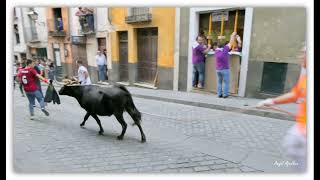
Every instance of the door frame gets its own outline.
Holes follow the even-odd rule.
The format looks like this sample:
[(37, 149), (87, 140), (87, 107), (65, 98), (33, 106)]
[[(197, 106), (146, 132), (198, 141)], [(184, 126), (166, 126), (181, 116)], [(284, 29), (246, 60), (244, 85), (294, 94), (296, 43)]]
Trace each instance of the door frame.
[[(129, 82), (129, 46), (128, 42), (129, 36), (128, 38), (129, 34), (128, 31), (117, 31), (118, 40), (119, 58), (119, 82)], [(124, 43), (126, 43), (127, 49), (127, 56), (126, 61), (127, 59), (126, 65), (127, 73), (127, 77), (124, 79), (126, 80), (122, 79), (121, 78), (121, 55), (120, 46), (121, 42)], [(120, 38), (120, 34), (122, 33), (126, 33), (127, 37), (127, 39), (125, 40), (121, 40)]]
[[(249, 57), (250, 43), (251, 34), (252, 26), (253, 12), (253, 8), (246, 7), (245, 10), (245, 14), (243, 38), (242, 57), (241, 56), (240, 76), (238, 94), (238, 96), (243, 97), (245, 96), (246, 83), (248, 66)], [(190, 8), (189, 25), (189, 41), (188, 48), (189, 46), (188, 53), (187, 86), (187, 91), (191, 91), (193, 89), (192, 84), (192, 45), (194, 42), (195, 37), (198, 35), (199, 31), (199, 14), (211, 12), (217, 10), (230, 9), (234, 9), (234, 7), (220, 7), (218, 8)], [(239, 8), (237, 9), (241, 9), (243, 8)]]
[[(139, 77), (139, 30), (146, 29), (151, 31), (147, 33), (151, 33), (152, 29), (155, 29), (157, 32), (156, 38), (157, 36), (156, 50), (157, 54), (156, 55), (156, 59), (155, 63), (156, 67), (156, 71), (153, 78), (156, 78), (154, 77), (158, 75), (156, 75), (158, 70), (158, 49), (159, 51), (158, 46), (159, 48), (158, 44), (159, 32), (159, 28), (157, 27), (144, 27), (140, 28), (137, 28), (137, 32), (136, 30), (137, 36), (137, 81), (138, 83), (149, 84), (154, 84), (152, 83), (151, 83), (145, 80), (140, 80)], [(152, 35), (149, 37), (151, 38), (154, 36)], [(150, 50), (151, 52), (152, 50), (150, 47)], [(152, 51), (151, 53), (152, 56)]]

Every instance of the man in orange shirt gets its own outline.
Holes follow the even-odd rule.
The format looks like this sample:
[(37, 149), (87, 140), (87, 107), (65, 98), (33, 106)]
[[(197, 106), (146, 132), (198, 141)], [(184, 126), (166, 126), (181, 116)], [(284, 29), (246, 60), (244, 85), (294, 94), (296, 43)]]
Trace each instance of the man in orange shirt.
[(296, 115), (296, 122), (294, 126), (290, 129), (284, 139), (283, 146), (287, 155), (291, 158), (296, 161), (297, 165), (295, 166), (297, 170), (304, 171), (306, 167), (307, 144), (306, 141), (306, 91), (307, 93), (306, 84), (307, 79), (306, 74), (306, 49), (307, 48), (303, 47), (299, 56), (300, 61), (301, 59), (301, 64), (302, 70), (299, 79), (297, 83), (290, 92), (275, 98), (265, 100), (258, 103), (258, 107), (266, 106), (270, 106), (278, 104), (294, 103), (298, 103), (298, 112)]

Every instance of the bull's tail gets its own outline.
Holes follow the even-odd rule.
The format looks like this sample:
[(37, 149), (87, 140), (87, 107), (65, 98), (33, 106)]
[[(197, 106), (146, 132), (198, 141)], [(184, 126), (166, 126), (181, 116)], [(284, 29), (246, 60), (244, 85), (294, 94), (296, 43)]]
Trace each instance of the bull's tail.
[(139, 112), (139, 111), (134, 104), (131, 94), (127, 89), (125, 86), (118, 84), (118, 87), (124, 91), (127, 92), (128, 101), (127, 102), (126, 107), (125, 105), (126, 110), (132, 118), (134, 121), (135, 122), (131, 125), (139, 124), (138, 123), (140, 124), (142, 117), (141, 112)]

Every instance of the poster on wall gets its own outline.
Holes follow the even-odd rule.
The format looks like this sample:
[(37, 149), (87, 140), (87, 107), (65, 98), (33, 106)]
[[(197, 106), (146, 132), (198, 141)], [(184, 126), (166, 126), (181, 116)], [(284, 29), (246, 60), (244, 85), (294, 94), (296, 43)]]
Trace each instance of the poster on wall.
[(222, 11), (218, 12), (213, 12), (212, 15), (212, 21), (215, 22), (221, 21), (222, 15), (223, 13), (224, 17), (224, 21), (228, 21), (228, 17), (229, 13), (228, 11), (220, 12)]

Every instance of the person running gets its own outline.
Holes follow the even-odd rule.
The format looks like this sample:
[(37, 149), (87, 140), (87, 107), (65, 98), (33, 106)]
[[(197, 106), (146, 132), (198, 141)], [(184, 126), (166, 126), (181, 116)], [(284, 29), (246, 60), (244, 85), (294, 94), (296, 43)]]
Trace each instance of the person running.
[[(22, 97), (25, 97), (24, 93), (23, 88), (22, 82), (18, 79), (20, 78), (16, 78), (17, 83), (18, 81), (20, 91), (22, 95)], [(22, 67), (20, 62), (17, 62), (16, 65), (17, 69), (16, 67), (16, 73), (19, 74), (20, 72), (23, 68), (24, 67)]]
[(298, 81), (291, 91), (275, 98), (269, 98), (258, 103), (256, 107), (271, 106), (278, 104), (294, 103), (298, 102), (298, 112), (296, 115), (296, 121), (295, 125), (290, 128), (287, 133), (283, 141), (283, 147), (287, 156), (293, 159), (298, 165), (294, 166), (298, 171), (304, 171), (306, 167), (307, 146), (306, 125), (306, 95), (307, 91), (306, 86), (307, 77), (306, 72), (306, 47), (301, 48), (301, 54), (298, 56), (301, 61), (301, 65), (302, 69)]
[[(33, 60), (34, 65), (34, 69), (36, 70), (39, 75), (43, 76), (43, 71), (41, 67), (40, 66), (40, 60), (38, 59), (34, 59), (36, 60)], [(42, 96), (44, 97), (43, 94), (41, 86), (41, 83), (39, 79), (37, 79), (36, 82), (38, 88)]]
[(49, 116), (49, 112), (45, 109), (44, 99), (39, 90), (36, 83), (36, 80), (39, 79), (48, 84), (48, 80), (37, 73), (38, 72), (34, 69), (34, 65), (32, 60), (28, 59), (26, 63), (27, 66), (19, 72), (17, 76), (19, 77), (22, 83), (27, 97), (29, 102), (30, 119), (33, 120), (34, 118), (34, 109), (35, 100), (36, 98), (39, 103), (41, 108), (41, 110), (46, 116)]

